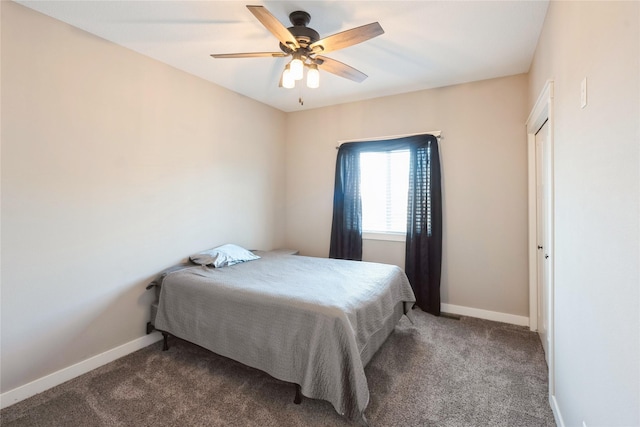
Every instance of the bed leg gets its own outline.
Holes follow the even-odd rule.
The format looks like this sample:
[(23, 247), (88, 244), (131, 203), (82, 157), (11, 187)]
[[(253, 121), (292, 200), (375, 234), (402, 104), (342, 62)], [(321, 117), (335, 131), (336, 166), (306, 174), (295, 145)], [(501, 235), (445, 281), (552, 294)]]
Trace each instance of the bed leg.
[(294, 400), (294, 404), (300, 404), (302, 401), (301, 385), (295, 384), (295, 391), (296, 391)]
[(163, 349), (161, 350), (165, 351), (169, 350), (168, 342), (168, 338), (169, 334), (166, 332), (162, 332), (163, 338)]
[(151, 333), (155, 329), (152, 323), (151, 322), (147, 322), (146, 327), (146, 333), (147, 335)]

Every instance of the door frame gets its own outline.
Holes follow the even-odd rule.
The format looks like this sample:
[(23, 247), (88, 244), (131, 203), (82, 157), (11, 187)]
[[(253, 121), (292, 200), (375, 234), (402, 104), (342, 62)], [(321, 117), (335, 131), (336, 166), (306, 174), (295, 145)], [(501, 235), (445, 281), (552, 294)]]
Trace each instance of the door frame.
[(536, 243), (537, 249), (536, 253), (537, 293), (536, 301), (537, 305), (537, 331), (543, 346), (547, 364), (549, 357), (548, 323), (549, 315), (549, 298), (550, 262), (548, 253), (551, 247), (549, 243), (550, 239), (550, 221), (548, 217), (550, 213), (548, 207), (550, 203), (550, 190), (551, 184), (549, 176), (550, 168), (548, 157), (550, 153), (549, 140), (549, 124), (546, 120), (535, 134), (536, 164), (536, 222), (537, 230)]
[(549, 128), (548, 137), (549, 154), (547, 158), (549, 170), (549, 205), (545, 208), (549, 211), (547, 216), (549, 224), (547, 224), (549, 237), (548, 248), (544, 248), (549, 255), (548, 312), (548, 328), (549, 346), (548, 350), (549, 388), (549, 398), (551, 402), (555, 401), (555, 344), (554, 321), (554, 236), (554, 129), (554, 80), (547, 80), (526, 122), (528, 159), (528, 204), (529, 216), (528, 245), (529, 267), (529, 324), (531, 331), (537, 331), (539, 320), (537, 315), (538, 309), (537, 232), (536, 185), (536, 158), (535, 135), (547, 119)]

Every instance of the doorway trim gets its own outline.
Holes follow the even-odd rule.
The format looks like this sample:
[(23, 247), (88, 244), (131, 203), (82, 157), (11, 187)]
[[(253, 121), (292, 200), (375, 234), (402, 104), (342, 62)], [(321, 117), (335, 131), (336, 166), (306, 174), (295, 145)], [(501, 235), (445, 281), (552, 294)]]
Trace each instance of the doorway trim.
[(536, 220), (537, 216), (536, 201), (536, 159), (535, 136), (537, 132), (548, 119), (549, 131), (549, 146), (553, 149), (553, 122), (552, 111), (553, 107), (552, 103), (553, 99), (553, 80), (548, 80), (538, 98), (526, 122), (528, 162), (528, 209), (529, 213), (528, 230), (529, 281), (529, 322), (530, 330), (537, 331), (538, 327), (537, 280), (537, 224)]
[(538, 311), (537, 226), (536, 191), (536, 158), (535, 135), (548, 119), (549, 129), (549, 148), (550, 192), (548, 209), (550, 210), (549, 221), (549, 240), (548, 245), (549, 265), (548, 328), (549, 344), (548, 353), (549, 385), (549, 399), (553, 409), (555, 402), (555, 342), (554, 309), (554, 252), (554, 161), (554, 80), (547, 80), (526, 122), (528, 162), (528, 209), (529, 213), (528, 230), (529, 284), (529, 326), (532, 331), (537, 331), (539, 322)]

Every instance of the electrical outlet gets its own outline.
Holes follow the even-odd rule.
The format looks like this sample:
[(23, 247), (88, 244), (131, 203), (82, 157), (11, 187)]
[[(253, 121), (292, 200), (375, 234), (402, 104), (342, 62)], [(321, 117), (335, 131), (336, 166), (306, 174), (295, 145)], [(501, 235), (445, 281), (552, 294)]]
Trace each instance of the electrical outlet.
[(582, 80), (581, 85), (581, 108), (585, 108), (587, 104), (587, 79), (586, 77)]

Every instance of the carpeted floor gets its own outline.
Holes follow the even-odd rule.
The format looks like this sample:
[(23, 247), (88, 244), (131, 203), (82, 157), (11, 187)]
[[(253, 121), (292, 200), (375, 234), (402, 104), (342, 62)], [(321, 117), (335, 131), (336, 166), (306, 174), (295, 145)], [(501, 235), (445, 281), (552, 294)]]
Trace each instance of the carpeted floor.
[[(432, 316), (415, 309), (415, 325), (403, 318), (394, 332), (366, 368), (371, 397), (365, 413), (372, 427), (395, 426), (556, 426), (548, 402), (546, 365), (538, 337), (527, 328), (464, 317), (460, 320)], [(0, 423), (3, 427), (24, 426), (337, 426), (354, 425), (336, 413), (328, 402), (305, 398), (300, 406), (293, 404), (294, 386), (173, 337), (169, 352), (162, 352), (160, 342), (111, 363), (31, 398), (0, 411)]]

